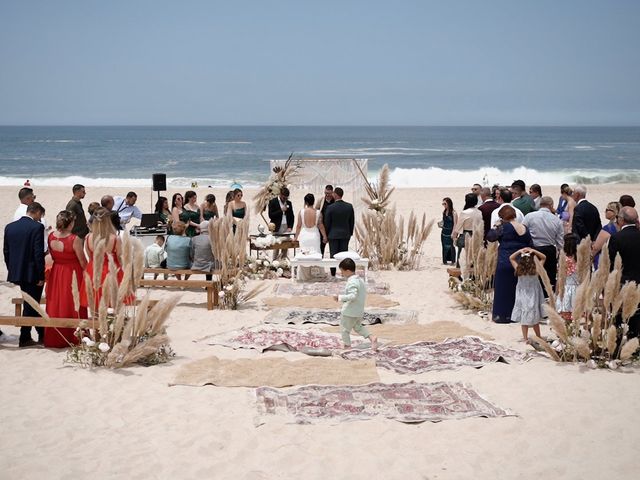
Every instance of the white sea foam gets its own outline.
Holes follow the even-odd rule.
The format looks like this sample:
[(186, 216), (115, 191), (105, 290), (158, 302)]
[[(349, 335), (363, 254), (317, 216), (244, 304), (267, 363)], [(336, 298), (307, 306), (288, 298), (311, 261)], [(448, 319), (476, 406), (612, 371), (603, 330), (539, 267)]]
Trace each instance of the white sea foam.
[[(69, 187), (77, 183), (87, 186), (100, 187), (134, 187), (147, 188), (151, 187), (151, 178), (124, 178), (102, 177), (65, 176), (67, 177), (29, 177), (30, 184), (35, 187), (55, 187), (60, 186)], [(237, 182), (241, 184), (246, 188), (255, 188), (261, 185), (262, 181), (247, 181), (241, 178), (205, 178), (183, 177), (167, 177), (167, 183), (170, 188), (183, 188), (190, 187), (192, 182), (196, 181), (200, 187), (228, 188), (233, 183)], [(27, 177), (16, 177), (0, 176), (0, 186), (23, 186)], [(268, 176), (265, 174), (264, 179)]]
[[(434, 167), (424, 169), (410, 168), (396, 168), (391, 171), (390, 180), (391, 184), (399, 188), (416, 187), (468, 186), (477, 183), (509, 185), (516, 179), (521, 179), (528, 185), (535, 183), (543, 185), (559, 185), (563, 183), (603, 184), (614, 183), (640, 183), (640, 170), (577, 170), (540, 171), (522, 166), (509, 170), (501, 170), (494, 167), (485, 166), (472, 170), (465, 170), (445, 169)], [(370, 172), (371, 177), (376, 172)]]

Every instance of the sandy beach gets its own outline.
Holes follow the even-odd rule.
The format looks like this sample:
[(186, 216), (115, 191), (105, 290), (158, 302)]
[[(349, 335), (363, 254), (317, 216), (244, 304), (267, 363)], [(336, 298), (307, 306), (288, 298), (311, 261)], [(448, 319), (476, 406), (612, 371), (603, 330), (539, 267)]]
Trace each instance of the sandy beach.
[[(0, 479), (73, 478), (127, 478), (340, 479), (463, 479), (560, 478), (564, 479), (611, 478), (636, 478), (640, 419), (637, 403), (640, 393), (639, 369), (634, 367), (627, 372), (588, 369), (582, 364), (558, 364), (540, 355), (525, 363), (493, 363), (480, 369), (464, 368), (408, 376), (378, 369), (382, 383), (410, 381), (457, 381), (467, 383), (492, 402), (516, 415), (502, 418), (473, 418), (411, 425), (380, 418), (364, 421), (295, 425), (275, 417), (257, 426), (254, 388), (237, 388), (168, 386), (182, 365), (213, 355), (226, 359), (285, 356), (290, 359), (307, 358), (302, 354), (233, 349), (193, 342), (204, 336), (259, 324), (268, 313), (261, 300), (275, 295), (271, 286), (255, 300), (236, 311), (206, 310), (204, 293), (185, 290), (167, 325), (176, 357), (165, 365), (117, 370), (86, 370), (64, 364), (65, 351), (40, 349), (19, 350), (16, 342), (0, 344), (0, 424)], [(497, 325), (457, 306), (448, 293), (446, 267), (441, 264), (440, 232), (435, 226), (426, 244), (420, 271), (405, 272), (389, 271), (375, 272), (377, 280), (390, 284), (390, 299), (399, 302), (401, 308), (419, 311), (418, 324), (451, 320), (495, 339), (496, 343), (525, 352), (519, 325)], [(407, 216), (411, 209), (439, 221), (442, 197), (450, 196), (459, 212), (467, 189), (397, 189), (392, 197), (399, 213)], [(38, 201), (45, 206), (49, 225), (71, 196), (71, 188), (34, 186)], [(638, 185), (590, 185), (587, 198), (603, 213), (605, 205), (625, 192), (640, 199)], [(19, 295), (18, 289), (7, 282), (4, 261), (0, 267), (0, 313), (13, 315), (10, 299)], [(18, 204), (17, 187), (0, 187), (2, 225), (10, 221)], [(128, 189), (90, 187), (83, 202), (85, 208), (104, 194), (124, 195)], [(148, 212), (156, 193), (137, 188), (139, 208)], [(221, 209), (225, 190), (198, 188), (199, 201), (208, 193), (215, 193)], [(296, 212), (302, 205), (303, 191), (293, 190), (291, 198)], [(559, 186), (543, 186), (543, 193), (557, 199)], [(1, 327), (6, 334), (18, 336), (16, 327)], [(244, 192), (249, 206), (255, 191)], [(259, 222), (252, 211), (252, 232)], [(284, 279), (266, 281), (274, 285)], [(543, 336), (550, 330), (542, 325)], [(154, 290), (155, 299), (163, 292)]]

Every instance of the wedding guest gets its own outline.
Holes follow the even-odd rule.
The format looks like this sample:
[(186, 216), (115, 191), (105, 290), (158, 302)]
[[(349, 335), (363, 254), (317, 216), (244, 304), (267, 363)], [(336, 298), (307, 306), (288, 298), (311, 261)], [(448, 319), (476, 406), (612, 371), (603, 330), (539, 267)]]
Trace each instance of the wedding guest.
[[(122, 242), (113, 223), (111, 212), (104, 207), (100, 207), (94, 211), (91, 231), (85, 239), (85, 247), (86, 255), (89, 259), (85, 271), (91, 280), (92, 284), (89, 288), (93, 289), (94, 304), (90, 306), (87, 294), (87, 288), (84, 284), (84, 278), (80, 288), (80, 305), (89, 309), (91, 314), (97, 313), (102, 295), (102, 285), (110, 270), (110, 257), (115, 265), (117, 283), (121, 284), (124, 274), (121, 266)], [(101, 277), (98, 279), (94, 279), (95, 260), (102, 262)], [(100, 244), (104, 244), (104, 252), (101, 258), (94, 258), (94, 253)], [(131, 303), (135, 298), (130, 294), (125, 297), (125, 303)], [(114, 307), (110, 303), (107, 307)]]
[[(355, 227), (355, 218), (353, 206), (343, 200), (344, 190), (337, 186), (334, 190), (335, 203), (327, 208), (325, 223), (327, 235), (329, 241), (330, 255), (332, 259), (336, 254), (344, 251), (348, 251), (349, 247), (349, 243)], [(336, 268), (331, 268), (331, 275), (335, 276)]]
[[(609, 252), (611, 263), (611, 269), (613, 269), (616, 255), (619, 253), (622, 261), (622, 270), (621, 281), (623, 284), (632, 281), (640, 285), (640, 231), (638, 228), (638, 213), (633, 207), (625, 206), (620, 211), (618, 215), (618, 222), (620, 226), (620, 231), (612, 235), (609, 241)], [(640, 311), (636, 311), (629, 320), (628, 338), (640, 336)], [(622, 322), (619, 315), (616, 321), (618, 325)]]
[[(36, 196), (31, 188), (26, 187), (20, 189), (18, 193), (20, 204), (17, 208), (14, 214), (13, 221), (15, 221), (27, 215), (28, 206), (35, 202)], [(43, 239), (44, 247), (44, 252), (47, 253), (48, 251), (47, 236), (51, 230), (51, 226), (48, 226), (43, 214), (39, 221), (44, 227)]]
[(201, 206), (201, 221), (210, 221), (214, 219), (219, 218), (218, 208), (216, 204), (216, 197), (212, 194), (208, 194), (205, 198), (205, 202)]
[(471, 187), (471, 193), (473, 193), (476, 197), (477, 201), (476, 206), (480, 206), (482, 203), (481, 193), (482, 187), (480, 184), (476, 183)]
[[(191, 258), (192, 260), (191, 269), (206, 272), (212, 272), (217, 268), (214, 256), (213, 257), (212, 246), (208, 229), (209, 221), (203, 221), (199, 226), (199, 228), (201, 233), (191, 239)], [(212, 280), (212, 274), (210, 273), (205, 275), (207, 280)]]
[(532, 198), (526, 192), (526, 186), (523, 180), (517, 180), (512, 183), (511, 190), (513, 195), (512, 206), (518, 209), (525, 215), (529, 213), (535, 209), (534, 202)]
[(454, 226), (457, 221), (457, 213), (454, 209), (451, 198), (445, 197), (442, 201), (443, 210), (442, 215), (442, 229), (441, 233), (442, 255), (442, 260), (445, 265), (450, 261), (452, 265), (456, 263), (456, 251), (453, 243), (452, 234)]
[(113, 210), (118, 214), (120, 221), (120, 225), (123, 226), (127, 224), (131, 219), (133, 217), (140, 219), (142, 218), (142, 213), (140, 210), (135, 204), (137, 200), (137, 195), (135, 192), (131, 191), (127, 193), (125, 198), (115, 196)]
[[(537, 210), (540, 208), (540, 202), (542, 197), (542, 193), (541, 188), (539, 184), (532, 184), (529, 189), (529, 194), (533, 200), (534, 202), (534, 209)], [(553, 205), (552, 203), (550, 210), (551, 211), (553, 211)]]
[(113, 211), (114, 202), (114, 198), (110, 195), (103, 195), (105, 196), (101, 197), (101, 203), (100, 201), (101, 206), (108, 210), (109, 211)]
[(536, 269), (534, 257), (536, 257), (543, 262), (546, 260), (544, 254), (530, 248), (526, 247), (515, 252), (510, 256), (510, 260), (517, 277), (517, 282), (514, 306), (512, 312), (512, 321), (520, 324), (524, 342), (529, 343), (528, 332), (529, 326), (533, 327), (534, 332), (537, 337), (541, 338), (540, 323), (544, 317), (543, 306), (545, 299)]
[(473, 193), (465, 194), (465, 203), (464, 208), (458, 217), (453, 229), (452, 238), (457, 248), (457, 261), (456, 266), (460, 269), (460, 259), (462, 251), (465, 247), (466, 235), (472, 236), (474, 230), (478, 225), (483, 224), (483, 219), (481, 213), (476, 206), (477, 204), (477, 196)]
[(183, 196), (179, 193), (177, 193), (172, 196), (171, 213), (171, 226), (176, 223), (181, 221), (180, 218), (183, 213), (184, 201)]
[(101, 206), (99, 202), (91, 202), (88, 206), (87, 212), (89, 213), (90, 217), (90, 219), (96, 209)]
[(144, 266), (147, 268), (164, 268), (165, 265), (166, 255), (164, 248), (165, 238), (163, 235), (158, 235), (153, 243), (147, 247), (144, 252)]
[[(7, 281), (20, 287), (21, 291), (31, 296), (36, 302), (40, 302), (45, 278), (44, 227), (40, 221), (46, 210), (37, 202), (31, 202), (26, 210), (26, 214), (19, 219), (10, 223), (5, 226), (3, 251), (5, 263), (7, 267)], [(38, 342), (33, 341), (31, 334), (32, 326), (22, 326), (20, 330), (19, 347), (32, 347), (44, 341), (44, 327), (35, 327), (38, 334)], [(25, 302), (23, 313), (24, 317), (39, 317), (38, 312)]]
[(159, 196), (154, 207), (154, 213), (158, 214), (160, 223), (165, 225), (169, 223), (169, 220), (171, 216), (171, 211), (169, 208), (168, 199), (163, 196)]
[(236, 229), (236, 223), (245, 218), (247, 213), (247, 207), (246, 203), (242, 200), (243, 196), (242, 189), (236, 188), (233, 192), (233, 200), (229, 201), (228, 208), (235, 222), (233, 226), (233, 232), (235, 235)]
[(525, 247), (530, 247), (532, 242), (529, 232), (526, 226), (517, 221), (515, 209), (510, 205), (505, 205), (499, 212), (501, 223), (495, 228), (489, 231), (487, 235), (487, 242), (499, 241), (497, 266), (494, 281), (494, 299), (492, 313), (492, 318), (495, 323), (510, 323), (515, 299), (515, 293), (517, 281), (512, 264), (509, 258), (515, 252)]
[(66, 210), (73, 212), (75, 216), (74, 227), (73, 234), (77, 235), (80, 239), (84, 240), (89, 231), (85, 214), (81, 201), (86, 196), (86, 191), (84, 186), (80, 184), (75, 184), (72, 188), (73, 195), (67, 204)]
[[(76, 311), (73, 295), (73, 277), (75, 272), (75, 280), (78, 291), (83, 279), (83, 271), (87, 264), (83, 248), (83, 239), (73, 233), (75, 226), (75, 214), (69, 210), (63, 210), (56, 216), (56, 231), (50, 233), (48, 238), (49, 250), (53, 260), (53, 264), (46, 283), (46, 313), (53, 318), (70, 318), (84, 319), (88, 318), (87, 308), (82, 306)], [(60, 328), (46, 327), (44, 333), (44, 346), (48, 348), (64, 348), (79, 343), (74, 328)]]
[(496, 202), (491, 191), (488, 187), (481, 188), (481, 196), (482, 204), (478, 208), (481, 212), (484, 224), (484, 231), (485, 237), (491, 226), (491, 214), (501, 205)]
[(225, 203), (223, 209), (223, 215), (227, 215), (229, 203), (233, 200), (234, 196), (234, 191), (230, 189), (225, 196)]
[(183, 209), (180, 219), (187, 227), (185, 233), (187, 237), (195, 237), (199, 232), (199, 226), (201, 217), (201, 213), (197, 203), (197, 196), (196, 192), (190, 190), (185, 193), (184, 199), (185, 203)]
[[(295, 216), (294, 216), (292, 204), (289, 199), (290, 193), (288, 188), (283, 187), (278, 196), (270, 200), (268, 204), (268, 215), (271, 223), (275, 225), (275, 234), (281, 234), (289, 233), (293, 230)], [(275, 260), (287, 257), (287, 249), (273, 249), (273, 259)]]
[[(325, 221), (327, 208), (335, 202), (335, 198), (333, 194), (334, 189), (332, 185), (330, 184), (325, 186), (324, 192), (324, 196), (320, 199), (318, 201), (316, 205), (316, 209), (320, 210), (321, 216), (323, 220), (322, 221), (326, 231), (326, 226)], [(321, 255), (324, 257), (324, 254), (327, 243), (321, 239), (320, 250)]]
[(565, 283), (563, 295), (559, 295), (558, 289), (556, 289), (557, 298), (555, 307), (561, 317), (567, 321), (572, 321), (572, 314), (575, 302), (576, 291), (579, 284), (577, 276), (577, 239), (575, 235), (571, 233), (567, 233), (564, 237), (564, 243), (563, 250), (566, 258), (565, 267)]
[[(114, 204), (114, 198), (110, 195), (106, 195), (101, 198), (100, 205), (106, 209), (109, 213), (110, 218), (113, 225), (116, 231), (117, 232), (123, 229), (120, 222), (120, 218), (117, 212), (113, 210)], [(89, 223), (90, 225), (94, 219), (90, 218)]]
[(559, 217), (564, 221), (562, 217), (564, 212), (566, 211), (567, 205), (567, 201), (564, 196), (563, 193), (564, 189), (569, 187), (569, 185), (565, 183), (561, 185), (560, 190), (560, 195), (558, 199), (558, 202), (557, 207), (555, 212), (558, 217)]
[(635, 208), (636, 204), (634, 199), (631, 195), (625, 194), (620, 196), (619, 203), (620, 203), (622, 207), (630, 207)]
[(511, 203), (512, 199), (512, 195), (511, 191), (505, 188), (499, 189), (495, 198), (497, 202), (500, 206), (491, 213), (491, 225), (492, 229), (500, 220), (499, 212), (507, 206), (509, 206), (514, 209), (516, 216), (516, 220), (521, 223), (524, 219), (524, 215), (518, 208), (514, 207)]
[(573, 191), (573, 198), (576, 203), (573, 214), (572, 228), (572, 232), (577, 235), (579, 239), (583, 239), (589, 236), (593, 242), (595, 241), (602, 227), (599, 213), (597, 208), (592, 204), (586, 200), (587, 190), (584, 185), (577, 185)]
[[(191, 268), (191, 237), (185, 236), (186, 226), (182, 221), (174, 222), (172, 229), (173, 233), (167, 237), (165, 244), (165, 250), (167, 255), (166, 263), (168, 270), (182, 270)], [(177, 273), (176, 277), (181, 280), (181, 275)]]
[(562, 191), (562, 197), (566, 203), (564, 210), (560, 216), (561, 220), (563, 220), (565, 229), (565, 233), (572, 232), (572, 229), (574, 214), (576, 203), (573, 197), (573, 190), (567, 184)]
[[(523, 223), (529, 230), (532, 240), (533, 248), (537, 251), (545, 255), (545, 259), (544, 268), (550, 280), (552, 287), (555, 287), (557, 274), (557, 258), (559, 250), (563, 249), (564, 241), (564, 229), (563, 222), (555, 215), (551, 211), (554, 202), (551, 197), (545, 196), (540, 198), (540, 208), (536, 211), (530, 213), (525, 216)], [(549, 292), (544, 291), (545, 298)]]

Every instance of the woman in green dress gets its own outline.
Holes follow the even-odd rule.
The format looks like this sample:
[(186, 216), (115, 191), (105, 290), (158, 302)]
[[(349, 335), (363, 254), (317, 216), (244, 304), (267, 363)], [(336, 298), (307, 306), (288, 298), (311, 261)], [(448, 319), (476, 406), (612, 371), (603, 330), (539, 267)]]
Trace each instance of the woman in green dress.
[[(234, 193), (233, 200), (228, 203), (228, 211), (230, 211), (232, 216), (236, 221), (244, 219), (246, 215), (246, 211), (247, 207), (245, 202), (242, 200), (243, 194), (242, 190), (236, 188), (233, 193)], [(233, 229), (234, 234), (236, 230), (236, 226), (234, 222)]]
[(193, 191), (186, 191), (184, 198), (185, 204), (181, 215), (180, 216), (180, 220), (186, 224), (187, 228), (185, 233), (187, 237), (193, 237), (199, 234), (199, 225), (201, 222), (201, 214), (200, 209), (197, 204), (197, 194)]
[(169, 223), (169, 219), (171, 216), (171, 212), (169, 209), (168, 200), (166, 197), (160, 196), (157, 201), (155, 205), (155, 211), (159, 216), (161, 223), (165, 225)]
[(219, 218), (218, 208), (216, 204), (216, 197), (212, 194), (208, 194), (205, 198), (205, 202), (201, 206), (202, 221), (210, 221), (216, 218)]

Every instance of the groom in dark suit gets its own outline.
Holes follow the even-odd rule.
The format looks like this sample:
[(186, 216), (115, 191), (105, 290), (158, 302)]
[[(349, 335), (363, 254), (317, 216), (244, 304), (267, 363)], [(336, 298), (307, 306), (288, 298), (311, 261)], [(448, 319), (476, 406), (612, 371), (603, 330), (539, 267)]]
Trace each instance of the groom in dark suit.
[[(8, 281), (19, 286), (21, 290), (29, 295), (39, 302), (41, 298), (45, 279), (44, 238), (44, 226), (40, 222), (45, 212), (41, 204), (34, 202), (29, 205), (25, 216), (5, 226), (3, 252), (8, 271)], [(31, 337), (31, 326), (22, 326), (20, 332), (19, 347), (28, 347), (43, 343), (44, 339), (44, 327), (35, 327), (39, 337), (37, 344)], [(27, 317), (39, 317), (39, 315), (29, 304), (25, 303), (23, 315)]]
[[(268, 205), (268, 215), (271, 223), (275, 225), (275, 233), (279, 233), (282, 234), (291, 232), (294, 225), (295, 216), (293, 210), (292, 202), (289, 200), (290, 192), (288, 188), (283, 187), (279, 195), (271, 200)], [(274, 249), (273, 254), (273, 259), (286, 258), (287, 256), (287, 249)]]
[[(327, 208), (324, 222), (329, 242), (330, 254), (332, 259), (338, 252), (348, 251), (350, 239), (353, 234), (355, 223), (355, 218), (353, 206), (342, 199), (344, 193), (342, 188), (336, 187), (334, 191), (335, 202)], [(336, 269), (331, 267), (331, 275), (335, 277)]]

